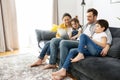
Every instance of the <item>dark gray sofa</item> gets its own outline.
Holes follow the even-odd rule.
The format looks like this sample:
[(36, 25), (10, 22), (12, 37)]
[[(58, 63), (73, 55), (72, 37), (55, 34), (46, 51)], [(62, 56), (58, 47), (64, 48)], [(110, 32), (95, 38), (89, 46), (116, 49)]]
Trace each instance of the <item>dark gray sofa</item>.
[[(78, 80), (120, 80), (120, 58), (119, 60), (120, 56), (120, 28), (116, 28), (110, 27), (110, 29), (113, 39), (111, 47), (109, 50), (108, 55), (105, 57), (87, 57), (83, 60), (80, 60), (82, 61), (76, 63), (72, 63), (71, 68), (70, 66), (70, 70), (69, 72)], [(46, 40), (50, 40), (52, 37), (53, 36), (54, 38), (53, 34), (49, 39)], [(42, 35), (44, 35), (43, 33)]]

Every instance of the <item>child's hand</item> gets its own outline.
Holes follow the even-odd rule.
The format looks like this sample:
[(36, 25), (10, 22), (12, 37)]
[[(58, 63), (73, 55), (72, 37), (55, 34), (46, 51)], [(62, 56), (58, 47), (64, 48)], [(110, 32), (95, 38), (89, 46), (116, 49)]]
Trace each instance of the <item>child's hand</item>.
[(103, 49), (100, 54), (102, 55), (100, 56), (106, 56), (110, 47), (111, 46), (107, 44)]
[(104, 47), (100, 54), (102, 55), (100, 56), (106, 56), (109, 49), (105, 47), (105, 49)]
[(75, 37), (71, 37), (71, 40), (75, 40), (76, 38)]

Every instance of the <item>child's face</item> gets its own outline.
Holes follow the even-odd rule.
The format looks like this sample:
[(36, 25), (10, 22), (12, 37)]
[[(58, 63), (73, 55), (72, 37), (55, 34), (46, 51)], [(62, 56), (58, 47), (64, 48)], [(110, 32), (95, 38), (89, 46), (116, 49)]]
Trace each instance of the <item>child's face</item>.
[(70, 20), (71, 18), (69, 16), (65, 16), (63, 19), (63, 23), (67, 26), (71, 25), (70, 24)]
[(77, 29), (78, 29), (79, 24), (74, 22), (74, 21), (71, 22), (72, 28)]
[(102, 28), (100, 24), (96, 24), (95, 31), (95, 33), (99, 33), (104, 31), (105, 28), (103, 26)]

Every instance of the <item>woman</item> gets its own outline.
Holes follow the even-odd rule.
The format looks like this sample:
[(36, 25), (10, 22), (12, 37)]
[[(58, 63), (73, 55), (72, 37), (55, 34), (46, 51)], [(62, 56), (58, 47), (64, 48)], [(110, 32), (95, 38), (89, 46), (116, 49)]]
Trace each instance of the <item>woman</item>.
[[(56, 37), (57, 39), (62, 40), (64, 37), (66, 39), (68, 37), (64, 36), (67, 34), (65, 32), (69, 33), (68, 34), (68, 36), (71, 31), (71, 24), (70, 26), (71, 15), (69, 13), (65, 13), (62, 18), (63, 23), (59, 25), (56, 35)], [(43, 62), (43, 58), (44, 60), (45, 55), (50, 55), (50, 45), (51, 41), (48, 41), (43, 48), (39, 56), (37, 57), (39, 58), (36, 62), (31, 65), (31, 67), (35, 67), (41, 65)], [(55, 67), (57, 66), (50, 66), (54, 68)], [(63, 33), (64, 30), (64, 35)]]

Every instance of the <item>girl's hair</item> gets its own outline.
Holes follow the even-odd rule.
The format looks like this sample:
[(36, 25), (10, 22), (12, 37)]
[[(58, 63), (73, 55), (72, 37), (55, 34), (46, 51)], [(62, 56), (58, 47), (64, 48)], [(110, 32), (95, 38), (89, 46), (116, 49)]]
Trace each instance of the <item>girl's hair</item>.
[(81, 26), (78, 19), (77, 18), (73, 18), (73, 20), (72, 18), (70, 22), (74, 22), (79, 24), (79, 27), (81, 27)]
[(109, 26), (109, 25), (108, 21), (103, 19), (98, 19), (100, 20), (97, 20), (96, 24), (99, 24), (100, 26), (105, 28), (104, 31), (106, 31)]
[(64, 13), (62, 19), (67, 16), (70, 18), (72, 18), (70, 14), (68, 13)]

